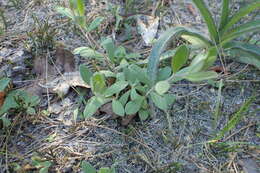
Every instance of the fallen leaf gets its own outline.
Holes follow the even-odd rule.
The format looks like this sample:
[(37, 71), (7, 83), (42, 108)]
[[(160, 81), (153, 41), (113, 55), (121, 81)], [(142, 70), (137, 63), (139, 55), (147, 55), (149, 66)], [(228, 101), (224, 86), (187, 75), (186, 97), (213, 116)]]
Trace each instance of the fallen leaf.
[(64, 46), (58, 46), (56, 49), (55, 55), (56, 59), (56, 65), (60, 71), (62, 73), (67, 72), (71, 72), (75, 71), (75, 63), (74, 56), (70, 51), (65, 49)]
[(222, 66), (213, 66), (215, 67), (212, 67), (209, 69), (216, 72), (219, 73), (229, 74), (227, 69)]
[(146, 44), (146, 45), (150, 45), (154, 39), (156, 35), (158, 29), (159, 23), (159, 17), (154, 17), (146, 15), (141, 15), (137, 17), (137, 22), (138, 30), (141, 35), (143, 39)]
[(0, 93), (0, 107), (3, 105), (5, 97), (5, 93), (6, 92), (2, 91)]
[(189, 3), (188, 5), (187, 3), (187, 8), (190, 13), (194, 16), (198, 16), (197, 15), (196, 11), (193, 5)]
[(47, 84), (39, 84), (41, 87), (50, 89), (50, 92), (53, 93), (60, 94), (63, 96), (67, 94), (69, 90), (70, 87), (77, 87), (77, 86), (86, 88), (90, 88), (90, 86), (85, 83), (82, 79), (80, 75), (80, 72), (77, 71), (75, 72), (64, 73), (62, 76), (58, 77), (51, 81), (46, 83)]
[(132, 114), (134, 115), (128, 115), (122, 118), (121, 123), (121, 125), (126, 126), (129, 124), (136, 115), (137, 114)]

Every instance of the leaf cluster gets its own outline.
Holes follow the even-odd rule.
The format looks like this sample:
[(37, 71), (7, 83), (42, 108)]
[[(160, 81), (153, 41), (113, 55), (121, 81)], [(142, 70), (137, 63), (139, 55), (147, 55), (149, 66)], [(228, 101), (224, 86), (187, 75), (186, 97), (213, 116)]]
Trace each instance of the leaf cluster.
[[(4, 116), (5, 113), (9, 113), (10, 110), (14, 110), (18, 112), (26, 112), (26, 114), (32, 115), (36, 114), (35, 107), (36, 106), (39, 104), (40, 100), (38, 96), (33, 96), (24, 91), (20, 90), (15, 90), (11, 91), (7, 94), (3, 104), (0, 108), (0, 120), (2, 120), (4, 124), (4, 126), (9, 126), (10, 124), (10, 120)], [(3, 92), (6, 88), (10, 82), (10, 79), (8, 78), (4, 78), (0, 80), (0, 92)]]

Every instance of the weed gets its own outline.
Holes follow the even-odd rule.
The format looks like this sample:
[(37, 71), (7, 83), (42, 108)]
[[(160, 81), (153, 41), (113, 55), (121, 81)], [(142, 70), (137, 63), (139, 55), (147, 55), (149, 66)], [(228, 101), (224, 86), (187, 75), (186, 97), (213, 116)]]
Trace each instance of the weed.
[(81, 166), (83, 173), (116, 173), (116, 172), (115, 168), (111, 167), (113, 168), (103, 167), (98, 170), (98, 171), (89, 163), (85, 161), (82, 161)]
[(7, 26), (7, 22), (4, 14), (4, 9), (2, 8), (0, 8), (0, 17), (1, 21), (0, 26), (0, 35), (4, 33), (4, 30), (6, 30), (8, 25)]
[(39, 20), (36, 16), (32, 15), (33, 18), (35, 26), (33, 30), (33, 31), (27, 33), (27, 35), (29, 38), (29, 39), (26, 43), (26, 45), (27, 49), (28, 49), (35, 54), (39, 54), (43, 53), (48, 49), (52, 50), (55, 45), (55, 43), (54, 38), (57, 32), (56, 31), (49, 23), (49, 19), (47, 19), (44, 21), (39, 21)]
[[(4, 126), (8, 126), (10, 125), (10, 121), (6, 116), (5, 114), (10, 112), (9, 111), (12, 109), (19, 112), (24, 112), (30, 115), (32, 115), (36, 114), (35, 109), (34, 107), (39, 104), (40, 100), (37, 96), (32, 96), (24, 91), (20, 90), (14, 90), (7, 93), (3, 104), (0, 108), (0, 119), (3, 122)], [(10, 83), (10, 79), (6, 78), (4, 78), (0, 80), (0, 81), (1, 86), (0, 91), (4, 91), (9, 84)]]

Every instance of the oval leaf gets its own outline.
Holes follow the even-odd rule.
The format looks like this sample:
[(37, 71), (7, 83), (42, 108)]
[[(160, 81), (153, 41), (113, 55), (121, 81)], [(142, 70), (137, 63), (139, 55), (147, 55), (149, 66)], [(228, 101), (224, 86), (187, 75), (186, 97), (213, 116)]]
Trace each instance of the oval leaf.
[(142, 121), (146, 120), (149, 116), (149, 114), (148, 110), (140, 110), (138, 113), (140, 120)]
[(113, 85), (108, 88), (107, 89), (104, 94), (106, 97), (109, 97), (117, 93), (118, 93), (124, 89), (128, 84), (128, 82), (124, 81), (119, 81), (113, 84)]
[(184, 78), (188, 80), (193, 82), (206, 80), (216, 78), (218, 77), (218, 74), (216, 72), (210, 71), (203, 71), (199, 72), (193, 73), (186, 75), (188, 76), (184, 76)]
[(149, 95), (151, 95), (151, 98), (153, 102), (158, 108), (163, 110), (166, 111), (168, 107), (167, 99), (162, 96), (161, 96), (154, 92), (153, 92)]
[(82, 79), (86, 84), (90, 85), (90, 81), (93, 74), (85, 65), (81, 65), (79, 66), (80, 74)]
[(86, 28), (87, 32), (90, 32), (97, 28), (102, 22), (104, 19), (104, 17), (96, 17), (90, 24), (87, 28), (87, 30)]
[(125, 111), (127, 115), (132, 115), (137, 113), (140, 109), (142, 105), (143, 99), (143, 98), (140, 99), (128, 102), (125, 107)]
[(170, 87), (170, 83), (169, 85), (168, 81), (162, 81), (158, 82), (155, 86), (155, 89), (158, 94), (162, 95), (168, 91)]
[(120, 101), (114, 99), (112, 102), (112, 109), (114, 113), (120, 116), (124, 116), (125, 113), (124, 108)]
[(175, 55), (173, 56), (171, 64), (173, 73), (175, 73), (180, 70), (181, 67), (187, 62), (189, 55), (189, 48), (188, 50), (187, 46), (183, 45), (179, 47), (176, 51)]

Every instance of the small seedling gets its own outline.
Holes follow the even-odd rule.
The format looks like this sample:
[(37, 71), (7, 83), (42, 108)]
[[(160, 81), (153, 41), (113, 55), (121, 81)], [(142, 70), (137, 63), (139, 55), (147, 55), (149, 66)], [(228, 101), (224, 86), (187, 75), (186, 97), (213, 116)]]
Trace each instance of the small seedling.
[(40, 54), (46, 52), (46, 50), (51, 50), (54, 48), (55, 44), (55, 35), (57, 34), (56, 29), (52, 27), (49, 23), (49, 19), (47, 19), (44, 21), (39, 21), (39, 19), (35, 16), (33, 15), (34, 24), (35, 24), (33, 31), (27, 33), (27, 35), (29, 38), (29, 39), (26, 43), (26, 47), (32, 52), (36, 54)]
[(81, 166), (83, 173), (116, 173), (116, 172), (115, 168), (111, 168), (105, 167), (100, 168), (98, 171), (89, 163), (85, 161), (82, 161)]

